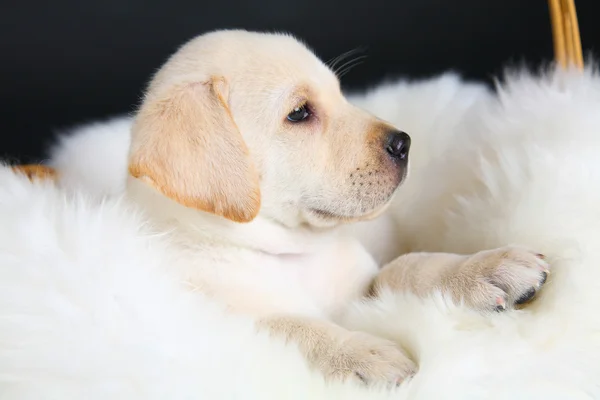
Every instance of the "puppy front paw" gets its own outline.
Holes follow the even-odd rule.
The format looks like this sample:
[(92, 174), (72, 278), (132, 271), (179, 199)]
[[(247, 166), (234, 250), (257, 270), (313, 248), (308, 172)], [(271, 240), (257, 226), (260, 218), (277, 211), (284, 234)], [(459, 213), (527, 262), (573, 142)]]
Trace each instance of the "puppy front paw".
[(479, 252), (469, 257), (452, 272), (444, 277), (442, 284), (445, 289), (449, 290), (455, 300), (462, 301), (469, 306), (482, 311), (503, 311), (528, 302), (534, 298), (546, 281), (549, 271), (549, 265), (542, 254), (519, 247), (510, 246), (501, 248)]
[(360, 332), (353, 332), (328, 354), (323, 354), (318, 363), (328, 379), (355, 379), (367, 385), (377, 385), (382, 384), (390, 386), (396, 386), (414, 375), (417, 371), (417, 365), (393, 342)]

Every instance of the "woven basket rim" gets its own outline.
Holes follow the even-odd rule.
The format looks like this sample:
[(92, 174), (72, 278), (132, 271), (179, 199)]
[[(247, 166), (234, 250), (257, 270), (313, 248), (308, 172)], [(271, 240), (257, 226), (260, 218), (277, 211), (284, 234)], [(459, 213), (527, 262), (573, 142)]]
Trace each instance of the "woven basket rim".
[(584, 69), (584, 64), (582, 50), (582, 46), (576, 9), (575, 0), (548, 0), (552, 31), (554, 50), (554, 57), (557, 64), (564, 68), (568, 68), (570, 66), (574, 66), (579, 69)]

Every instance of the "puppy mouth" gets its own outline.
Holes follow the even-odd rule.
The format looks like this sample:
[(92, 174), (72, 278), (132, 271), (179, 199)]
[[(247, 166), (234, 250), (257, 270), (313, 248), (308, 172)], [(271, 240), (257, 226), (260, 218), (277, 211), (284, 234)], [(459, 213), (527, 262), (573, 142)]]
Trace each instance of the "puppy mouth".
[(341, 222), (355, 222), (359, 221), (368, 220), (376, 217), (382, 213), (386, 209), (389, 204), (389, 201), (387, 204), (364, 213), (353, 215), (346, 215), (337, 213), (327, 210), (316, 208), (309, 208), (309, 211), (313, 214), (325, 220)]
[(358, 218), (361, 216), (350, 216), (339, 214), (326, 210), (314, 208), (309, 208), (309, 211), (325, 219), (347, 220), (352, 219)]
[(343, 213), (339, 213), (327, 208), (313, 207), (307, 207), (305, 210), (322, 221), (327, 224), (336, 223), (350, 223), (371, 220), (376, 218), (386, 211), (391, 204), (396, 192), (408, 176), (408, 168), (405, 168), (402, 173), (396, 186), (384, 196), (385, 198), (379, 198), (378, 204), (374, 205), (366, 210), (364, 209), (350, 215)]
[(375, 219), (387, 210), (391, 204), (395, 196), (397, 190), (401, 185), (402, 181), (406, 178), (407, 172), (405, 171), (400, 182), (384, 201), (367, 209), (368, 210), (363, 209), (351, 215), (336, 212), (326, 208), (314, 207), (305, 208), (308, 212), (325, 222), (330, 223), (336, 222), (339, 223), (347, 223), (365, 221)]

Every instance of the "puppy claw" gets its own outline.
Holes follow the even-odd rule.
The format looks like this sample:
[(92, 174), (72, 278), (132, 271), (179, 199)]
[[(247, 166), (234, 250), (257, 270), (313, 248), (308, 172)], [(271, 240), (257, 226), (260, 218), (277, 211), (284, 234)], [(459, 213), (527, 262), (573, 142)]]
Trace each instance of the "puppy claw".
[(538, 288), (542, 286), (546, 283), (547, 279), (547, 278), (550, 273), (549, 271), (543, 271), (542, 274), (542, 278), (538, 284)]
[(355, 376), (365, 385), (369, 383), (368, 379), (362, 374), (359, 372), (355, 372)]
[(530, 301), (536, 294), (536, 289), (532, 287), (518, 299), (515, 302), (515, 304), (520, 305), (524, 304)]
[(403, 383), (412, 379), (416, 374), (416, 372), (412, 371), (407, 376), (403, 377), (401, 376), (396, 379), (396, 387), (398, 387)]
[(498, 297), (496, 300), (496, 304), (495, 311), (498, 312), (502, 312), (506, 310), (506, 304), (505, 300), (501, 297)]

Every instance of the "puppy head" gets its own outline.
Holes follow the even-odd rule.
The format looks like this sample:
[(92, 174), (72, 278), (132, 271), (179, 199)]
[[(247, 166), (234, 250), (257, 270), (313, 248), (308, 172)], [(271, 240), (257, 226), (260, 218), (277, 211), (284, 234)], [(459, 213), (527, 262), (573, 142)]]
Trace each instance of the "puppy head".
[(134, 123), (129, 162), (130, 175), (144, 181), (166, 196), (185, 206), (218, 215), (237, 222), (250, 222), (259, 213), (286, 225), (332, 226), (342, 222), (370, 218), (383, 210), (406, 175), (410, 137), (348, 103), (342, 94), (338, 80), (333, 72), (300, 43), (290, 36), (233, 30), (213, 32), (194, 39), (178, 50), (158, 72), (150, 84)]

